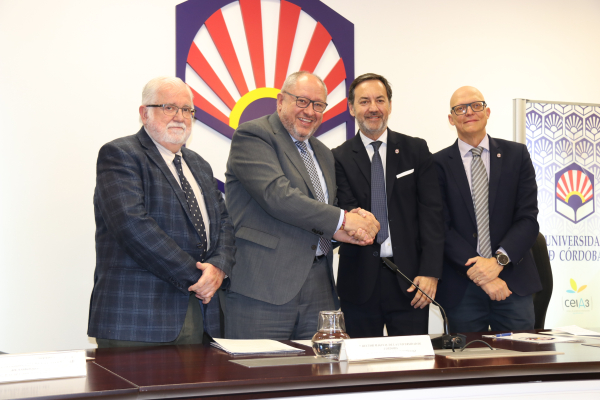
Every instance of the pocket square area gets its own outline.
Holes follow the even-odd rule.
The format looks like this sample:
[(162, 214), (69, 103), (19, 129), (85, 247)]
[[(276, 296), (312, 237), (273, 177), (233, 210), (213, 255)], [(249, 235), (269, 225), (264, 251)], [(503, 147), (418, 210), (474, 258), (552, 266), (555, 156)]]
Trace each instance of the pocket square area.
[(414, 172), (414, 169), (410, 169), (412, 170), (408, 170), (397, 175), (396, 176), (397, 179), (405, 176), (410, 174)]

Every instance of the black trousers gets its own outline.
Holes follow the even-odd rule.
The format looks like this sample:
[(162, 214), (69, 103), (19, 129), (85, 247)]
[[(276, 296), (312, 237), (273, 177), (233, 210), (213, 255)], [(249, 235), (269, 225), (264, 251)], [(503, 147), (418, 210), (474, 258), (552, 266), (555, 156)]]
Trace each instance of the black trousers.
[(429, 306), (422, 309), (415, 309), (410, 304), (416, 292), (403, 293), (398, 283), (396, 273), (388, 269), (382, 262), (381, 267), (374, 271), (378, 276), (373, 292), (367, 301), (362, 304), (355, 304), (350, 301), (341, 300), (341, 308), (345, 317), (347, 333), (351, 338), (372, 337), (383, 337), (383, 328), (385, 324), (389, 336), (428, 334)]

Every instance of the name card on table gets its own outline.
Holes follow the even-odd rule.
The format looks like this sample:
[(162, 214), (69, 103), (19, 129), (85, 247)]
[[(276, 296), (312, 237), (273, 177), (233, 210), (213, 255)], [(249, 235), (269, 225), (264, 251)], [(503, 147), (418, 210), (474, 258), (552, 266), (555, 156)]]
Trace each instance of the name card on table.
[(0, 383), (60, 378), (85, 376), (87, 372), (86, 365), (86, 358), (84, 349), (75, 351), (66, 351), (35, 353), (0, 355)]
[(434, 352), (429, 335), (416, 335), (412, 336), (398, 336), (374, 338), (348, 339), (344, 339), (340, 353), (340, 361), (346, 361), (350, 362), (383, 359), (418, 358), (434, 358)]

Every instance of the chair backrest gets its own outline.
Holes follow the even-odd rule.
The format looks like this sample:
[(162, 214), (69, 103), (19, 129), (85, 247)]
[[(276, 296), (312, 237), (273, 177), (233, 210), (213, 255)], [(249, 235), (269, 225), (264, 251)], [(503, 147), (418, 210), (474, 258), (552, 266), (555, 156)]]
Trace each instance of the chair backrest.
[(553, 290), (553, 276), (545, 237), (539, 232), (535, 243), (531, 249), (542, 284), (542, 290), (534, 294), (533, 298), (535, 314), (535, 329), (543, 329), (544, 327), (546, 314)]

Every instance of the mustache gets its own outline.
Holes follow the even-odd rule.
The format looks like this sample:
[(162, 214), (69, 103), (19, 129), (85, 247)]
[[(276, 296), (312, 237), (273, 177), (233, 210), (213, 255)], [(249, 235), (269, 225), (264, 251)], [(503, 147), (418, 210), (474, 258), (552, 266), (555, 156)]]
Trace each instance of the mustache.
[(173, 121), (167, 124), (167, 129), (170, 128), (182, 128), (185, 132), (187, 128), (186, 125), (182, 122), (175, 122)]

